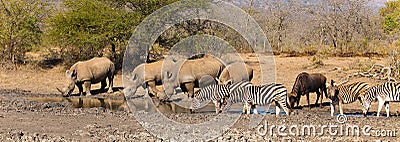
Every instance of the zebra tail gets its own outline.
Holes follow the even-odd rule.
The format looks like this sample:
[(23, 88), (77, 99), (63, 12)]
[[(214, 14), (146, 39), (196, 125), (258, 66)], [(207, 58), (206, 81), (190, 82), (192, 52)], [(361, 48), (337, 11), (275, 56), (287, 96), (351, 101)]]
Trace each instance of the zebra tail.
[(290, 102), (289, 99), (289, 95), (286, 95), (286, 101), (285, 102), (287, 107), (289, 111), (290, 114), (292, 110), (292, 106), (288, 103)]

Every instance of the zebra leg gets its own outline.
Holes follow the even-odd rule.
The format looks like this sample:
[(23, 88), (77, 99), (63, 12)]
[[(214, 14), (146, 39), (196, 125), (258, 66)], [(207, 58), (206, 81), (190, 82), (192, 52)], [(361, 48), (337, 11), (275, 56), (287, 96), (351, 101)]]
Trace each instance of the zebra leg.
[[(380, 116), (380, 112), (382, 108), (385, 103), (383, 99), (378, 99), (379, 104), (378, 105), (378, 109), (377, 116), (379, 117)], [(378, 98), (379, 98), (379, 97), (378, 96)]]
[(216, 115), (217, 114), (219, 114), (220, 110), (220, 101), (217, 100), (213, 101), (213, 102), (215, 106)]
[(276, 101), (275, 100), (276, 113), (276, 117), (278, 117), (280, 113), (280, 104)]
[(343, 111), (342, 106), (343, 104), (340, 100), (338, 103), (339, 110), (341, 115), (343, 115)]
[(385, 102), (385, 107), (387, 115), (388, 118), (390, 116), (389, 112), (390, 114), (389, 109), (389, 102)]
[(331, 99), (330, 101), (331, 113), (331, 117), (335, 116), (334, 115), (335, 105)]
[(250, 114), (250, 112), (248, 111), (251, 111), (247, 108), (249, 108), (247, 103), (245, 103), (243, 107), (242, 113), (245, 114)]
[(246, 112), (247, 114), (251, 114), (251, 105), (247, 105), (246, 108)]
[[(253, 114), (258, 114), (258, 112), (256, 108), (256, 105), (252, 105), (251, 107), (253, 110)], [(253, 106), (255, 107), (252, 107)]]
[(288, 107), (287, 102), (286, 104), (285, 100), (282, 100), (277, 103), (281, 103), (279, 105), (281, 109), (283, 109), (285, 111), (286, 115), (290, 115), (290, 111), (291, 111)]
[(232, 102), (228, 100), (227, 100), (226, 104), (223, 108), (223, 111), (228, 111), (230, 108), (232, 104)]
[(251, 114), (251, 104), (246, 104), (246, 112), (247, 114)]

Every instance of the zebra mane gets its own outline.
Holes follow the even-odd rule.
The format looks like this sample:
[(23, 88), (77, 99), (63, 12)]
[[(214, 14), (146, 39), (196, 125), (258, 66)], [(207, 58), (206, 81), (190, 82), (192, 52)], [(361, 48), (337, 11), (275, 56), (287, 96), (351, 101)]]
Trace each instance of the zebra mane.
[(369, 89), (367, 91), (363, 92), (364, 94), (365, 101), (372, 102), (375, 98), (376, 100), (377, 94), (378, 96), (378, 91), (379, 87), (383, 87), (385, 85), (381, 84), (383, 85), (377, 85), (373, 86)]
[(207, 94), (207, 93), (209, 90), (213, 90), (213, 88), (217, 85), (208, 85), (208, 86), (200, 88), (200, 90), (199, 90), (195, 93), (194, 98), (195, 98), (199, 101), (201, 101), (199, 102), (206, 100), (211, 98), (207, 98), (209, 97)]

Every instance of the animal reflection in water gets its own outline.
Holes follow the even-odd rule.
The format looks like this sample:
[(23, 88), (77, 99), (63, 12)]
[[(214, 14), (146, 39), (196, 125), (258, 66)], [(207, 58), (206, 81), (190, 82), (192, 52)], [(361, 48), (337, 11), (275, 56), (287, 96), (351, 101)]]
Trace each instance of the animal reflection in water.
[(70, 106), (74, 108), (93, 108), (100, 107), (112, 110), (116, 110), (127, 111), (129, 110), (126, 104), (126, 102), (124, 98), (113, 98), (93, 97), (67, 97), (69, 98), (61, 97), (29, 97), (25, 99), (41, 102), (69, 102)]
[[(86, 97), (82, 96), (84, 97), (28, 97), (24, 98), (26, 99), (39, 102), (68, 102), (72, 108), (95, 108), (99, 107), (108, 109), (112, 110), (125, 111), (131, 111), (131, 109), (138, 109), (143, 110), (146, 106), (143, 100), (141, 99), (134, 99), (127, 101), (122, 97), (113, 97), (115, 98), (109, 97)], [(165, 113), (188, 113), (189, 109), (180, 106), (171, 101), (167, 102), (162, 102), (155, 98), (152, 99), (152, 100), (158, 111)], [(134, 105), (130, 110), (126, 102), (132, 102)], [(180, 100), (176, 100), (174, 101), (178, 101)]]
[[(158, 111), (162, 113), (190, 113), (190, 112), (189, 108), (183, 107), (176, 103), (184, 100), (180, 99), (179, 98), (167, 101), (162, 101), (157, 98), (153, 98), (140, 96), (135, 96), (137, 97), (127, 98), (129, 106), (131, 109), (131, 111), (137, 111), (154, 112)], [(154, 104), (155, 105), (150, 105), (150, 104)]]

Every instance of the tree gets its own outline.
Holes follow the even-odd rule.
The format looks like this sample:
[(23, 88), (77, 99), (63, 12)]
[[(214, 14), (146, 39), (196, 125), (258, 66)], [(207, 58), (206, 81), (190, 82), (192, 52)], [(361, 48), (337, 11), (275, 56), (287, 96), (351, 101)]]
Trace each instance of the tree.
[(300, 24), (299, 23), (295, 23), (296, 17), (295, 15), (298, 13), (300, 5), (295, 1), (275, 0), (271, 0), (264, 3), (266, 3), (265, 11), (267, 19), (266, 20), (266, 26), (265, 24), (267, 31), (271, 33), (270, 34), (269, 38), (274, 49), (275, 49), (279, 52), (282, 52), (284, 44), (289, 44), (289, 42), (283, 42), (284, 40), (288, 40), (287, 37), (290, 32), (294, 31), (290, 29), (296, 24)]
[(389, 43), (399, 41), (400, 31), (400, 0), (395, 0), (397, 1), (389, 1), (385, 3), (386, 7), (382, 8), (381, 8), (379, 12), (383, 19), (382, 22), (382, 28), (384, 32), (387, 35)]
[(400, 28), (400, 0), (396, 0), (394, 1), (389, 1), (384, 4), (387, 6), (381, 9), (380, 10), (380, 15), (385, 18), (384, 19), (382, 25), (383, 30), (384, 28), (385, 33), (391, 34), (399, 32)]
[(0, 54), (2, 54), (2, 59), (0, 59), (4, 62), (10, 62), (15, 65), (23, 63), (25, 53), (30, 50), (34, 46), (40, 45), (43, 32), (40, 25), (45, 17), (45, 5), (42, 1), (32, 0), (8, 0), (6, 1), (0, 0), (0, 37)]
[[(103, 56), (105, 50), (111, 51), (112, 54), (110, 58), (116, 63), (122, 63), (125, 47), (136, 26), (149, 14), (160, 7), (170, 3), (170, 1), (154, 0), (64, 0), (63, 2), (66, 10), (57, 13), (47, 21), (48, 31), (47, 38), (51, 41), (53, 45), (58, 46), (62, 49), (61, 53), (65, 63), (69, 65), (77, 61), (91, 58), (97, 56)], [(122, 68), (118, 64), (116, 68)]]

